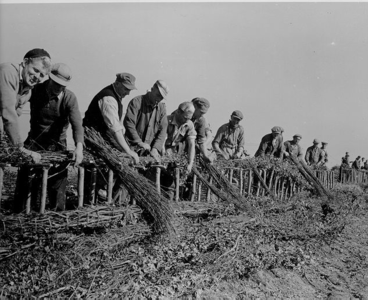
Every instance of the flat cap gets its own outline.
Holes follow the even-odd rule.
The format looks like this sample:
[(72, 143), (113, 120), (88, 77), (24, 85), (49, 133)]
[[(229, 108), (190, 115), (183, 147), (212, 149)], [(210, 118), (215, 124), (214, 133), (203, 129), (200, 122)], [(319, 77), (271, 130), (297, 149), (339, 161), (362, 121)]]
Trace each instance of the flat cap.
[(210, 102), (207, 99), (199, 97), (197, 97), (193, 99), (192, 102), (193, 103), (195, 107), (199, 108), (199, 109), (202, 113), (206, 113), (208, 110), (210, 106)]
[(321, 142), (317, 139), (314, 139), (313, 142), (315, 144), (319, 144)]
[(168, 85), (162, 80), (157, 80), (155, 84), (158, 88), (163, 98), (165, 99), (169, 91)]
[(137, 89), (135, 86), (135, 81), (136, 79), (132, 74), (128, 73), (119, 73), (117, 74), (116, 75), (116, 82), (120, 82), (127, 88), (131, 90), (136, 89)]
[(322, 145), (327, 145), (329, 143), (325, 142), (322, 142)]
[(237, 110), (236, 110), (230, 115), (233, 117), (237, 118), (241, 120), (243, 119), (243, 115), (241, 111)]
[(271, 132), (280, 133), (280, 135), (283, 131), (283, 128), (279, 126), (273, 126), (275, 127), (271, 128)]
[(25, 54), (24, 58), (34, 58), (41, 57), (45, 56), (51, 59), (50, 55), (49, 54), (46, 50), (38, 48), (36, 48), (29, 51)]
[(296, 134), (292, 137), (298, 137), (302, 139), (302, 136), (300, 134)]

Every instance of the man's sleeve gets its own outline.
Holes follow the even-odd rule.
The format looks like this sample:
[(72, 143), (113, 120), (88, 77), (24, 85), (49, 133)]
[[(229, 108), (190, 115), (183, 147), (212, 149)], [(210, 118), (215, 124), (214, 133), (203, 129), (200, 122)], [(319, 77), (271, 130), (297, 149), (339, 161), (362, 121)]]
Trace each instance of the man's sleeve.
[(238, 146), (237, 151), (241, 150), (239, 149), (242, 148), (244, 149), (245, 140), (244, 137), (244, 130), (241, 126), (241, 128), (238, 139)]
[(188, 138), (196, 138), (197, 134), (197, 132), (195, 130), (193, 122), (189, 121), (191, 122), (186, 123), (188, 124), (187, 133), (188, 134), (186, 134)]
[(258, 152), (258, 156), (263, 157), (265, 154), (265, 152), (267, 148), (267, 142), (265, 141), (265, 137), (263, 137), (260, 143), (259, 148), (257, 152)]
[(309, 162), (310, 153), (309, 148), (308, 148), (305, 155), (305, 160), (308, 164)]
[(132, 99), (128, 105), (127, 111), (124, 120), (124, 125), (126, 130), (126, 134), (129, 140), (130, 140), (135, 144), (137, 144), (142, 143), (142, 139), (140, 138), (136, 129), (137, 118), (138, 116), (138, 112), (140, 108), (137, 101), (134, 100), (136, 99)]
[(219, 144), (221, 143), (223, 133), (222, 126), (218, 129), (218, 130), (215, 137), (212, 142), (212, 144), (216, 142)]
[(82, 124), (82, 120), (77, 99), (75, 95), (73, 94), (72, 94), (68, 102), (69, 118), (69, 120), (71, 124), (73, 134), (73, 138), (76, 146), (77, 142), (83, 143), (84, 137), (84, 130)]
[(120, 123), (118, 111), (118, 106), (115, 99), (113, 97), (107, 96), (99, 100), (98, 104), (105, 123), (111, 133), (114, 133), (121, 130), (125, 133), (125, 129), (121, 123)]
[(198, 144), (203, 144), (206, 140), (206, 126), (207, 128), (206, 120), (203, 118), (202, 117), (197, 127), (196, 133), (197, 131), (197, 137), (196, 139)]
[(298, 158), (303, 158), (303, 153), (304, 153), (303, 149), (299, 146)]
[(166, 110), (166, 106), (162, 106), (162, 108), (160, 116), (160, 121), (159, 130), (157, 133), (152, 147), (158, 149), (156, 150), (161, 151), (163, 147), (167, 134), (168, 120)]
[(0, 115), (2, 116), (4, 127), (4, 129), (13, 145), (21, 145), (21, 139), (19, 131), (18, 117), (15, 106), (17, 101), (16, 97), (17, 97), (16, 83), (18, 74), (13, 72), (5, 66), (0, 68)]

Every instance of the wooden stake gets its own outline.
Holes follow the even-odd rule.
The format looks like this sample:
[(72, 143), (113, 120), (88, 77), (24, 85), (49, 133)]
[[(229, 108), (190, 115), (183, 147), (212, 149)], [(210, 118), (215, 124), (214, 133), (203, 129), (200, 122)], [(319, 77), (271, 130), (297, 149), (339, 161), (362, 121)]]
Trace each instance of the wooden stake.
[(108, 174), (108, 179), (107, 196), (107, 204), (111, 204), (112, 202), (112, 198), (114, 182), (114, 175), (113, 170), (109, 169)]
[(283, 200), (284, 192), (284, 186), (285, 182), (284, 178), (282, 178), (281, 191), (281, 198), (279, 199)]
[[(241, 169), (239, 170), (240, 174), (240, 195), (243, 195), (243, 170)], [(1, 196), (1, 193), (0, 195)], [(1, 200), (1, 197), (0, 198)]]
[(44, 214), (45, 210), (46, 202), (47, 188), (47, 184), (49, 167), (43, 167), (42, 180), (41, 200), (40, 210), (40, 214)]
[(175, 168), (175, 178), (176, 182), (175, 189), (176, 187), (175, 196), (175, 201), (177, 202), (179, 201), (180, 185), (180, 170), (179, 168)]
[[(264, 181), (266, 185), (267, 183), (266, 184), (267, 177), (267, 171), (265, 170), (263, 170), (264, 176)], [(262, 191), (262, 196), (264, 196), (266, 191), (264, 187)]]
[(194, 173), (193, 178), (193, 183), (192, 188), (191, 201), (192, 203), (195, 199), (196, 193), (196, 185), (197, 177)]
[[(210, 202), (211, 196), (211, 190), (212, 189), (208, 188), (207, 193), (207, 202)], [(212, 179), (213, 181), (212, 176), (210, 176), (209, 181), (210, 184), (212, 184)]]
[(4, 168), (1, 164), (0, 167), (0, 210), (1, 208), (1, 202), (2, 196), (3, 182), (4, 172)]
[(252, 188), (252, 170), (249, 170), (248, 177), (248, 198), (251, 194)]
[(159, 195), (161, 195), (160, 179), (161, 169), (158, 167), (156, 167), (156, 188)]
[(80, 166), (78, 168), (78, 208), (82, 208), (83, 207), (84, 193), (84, 179), (85, 171), (84, 167)]
[(274, 174), (274, 170), (273, 168), (270, 176), (269, 187), (270, 191), (272, 187), (272, 182)]
[(232, 185), (233, 174), (233, 171), (235, 170), (231, 169), (230, 168), (229, 181)]
[(202, 185), (202, 181), (199, 181), (198, 188), (198, 197), (197, 201), (200, 202), (201, 200)]

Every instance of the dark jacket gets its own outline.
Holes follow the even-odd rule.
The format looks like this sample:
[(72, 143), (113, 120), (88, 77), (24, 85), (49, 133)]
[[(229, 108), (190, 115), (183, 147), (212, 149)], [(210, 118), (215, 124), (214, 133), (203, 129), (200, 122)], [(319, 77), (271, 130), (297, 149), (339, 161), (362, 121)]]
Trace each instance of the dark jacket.
[(271, 132), (263, 137), (261, 141), (258, 149), (255, 154), (255, 157), (263, 157), (266, 155), (274, 156), (275, 157), (282, 158), (283, 156), (284, 146), (283, 141), (283, 137), (280, 133), (276, 138), (273, 138), (273, 136)]

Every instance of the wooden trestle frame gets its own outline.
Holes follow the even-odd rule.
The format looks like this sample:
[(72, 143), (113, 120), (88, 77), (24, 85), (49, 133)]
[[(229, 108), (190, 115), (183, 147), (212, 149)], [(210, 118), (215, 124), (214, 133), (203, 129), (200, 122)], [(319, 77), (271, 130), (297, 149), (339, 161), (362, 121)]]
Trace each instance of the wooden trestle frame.
[[(238, 188), (241, 195), (247, 196), (263, 196), (267, 194), (265, 188), (260, 184), (260, 180), (256, 177), (252, 169), (230, 168), (224, 168), (223, 171), (228, 180)], [(77, 189), (78, 195), (78, 207), (82, 208), (85, 203), (96, 204), (95, 186), (96, 182), (97, 166), (93, 163), (83, 163), (78, 168), (78, 185)], [(301, 191), (303, 188), (291, 179), (280, 176), (272, 170), (259, 170), (260, 174), (266, 183), (267, 187), (271, 190), (278, 199), (286, 199)], [(327, 189), (332, 189), (336, 185), (337, 179), (342, 183), (368, 183), (368, 172), (363, 170), (341, 169), (339, 174), (329, 171), (314, 171), (316, 176)], [(210, 202), (212, 198), (211, 190), (203, 185), (194, 173), (193, 177), (192, 188), (190, 196), (190, 201), (205, 201)], [(42, 168), (42, 178), (41, 203), (39, 213), (42, 214), (45, 212), (47, 187), (47, 181), (50, 164), (39, 164), (30, 166), (33, 168)], [(111, 204), (121, 200), (122, 192), (113, 195), (114, 177), (114, 172), (109, 169), (107, 184), (107, 204)], [(177, 167), (175, 170), (175, 201), (179, 201), (180, 195), (179, 183), (180, 181), (180, 171)], [(4, 169), (10, 165), (0, 164), (0, 209), (1, 203), (4, 174)], [(155, 187), (161, 194), (161, 188), (160, 177), (161, 171), (160, 167), (156, 167), (156, 176)], [(29, 195), (26, 204), (26, 212), (28, 215), (31, 211), (31, 195)], [(207, 174), (207, 178), (210, 184), (214, 182), (213, 178)]]

